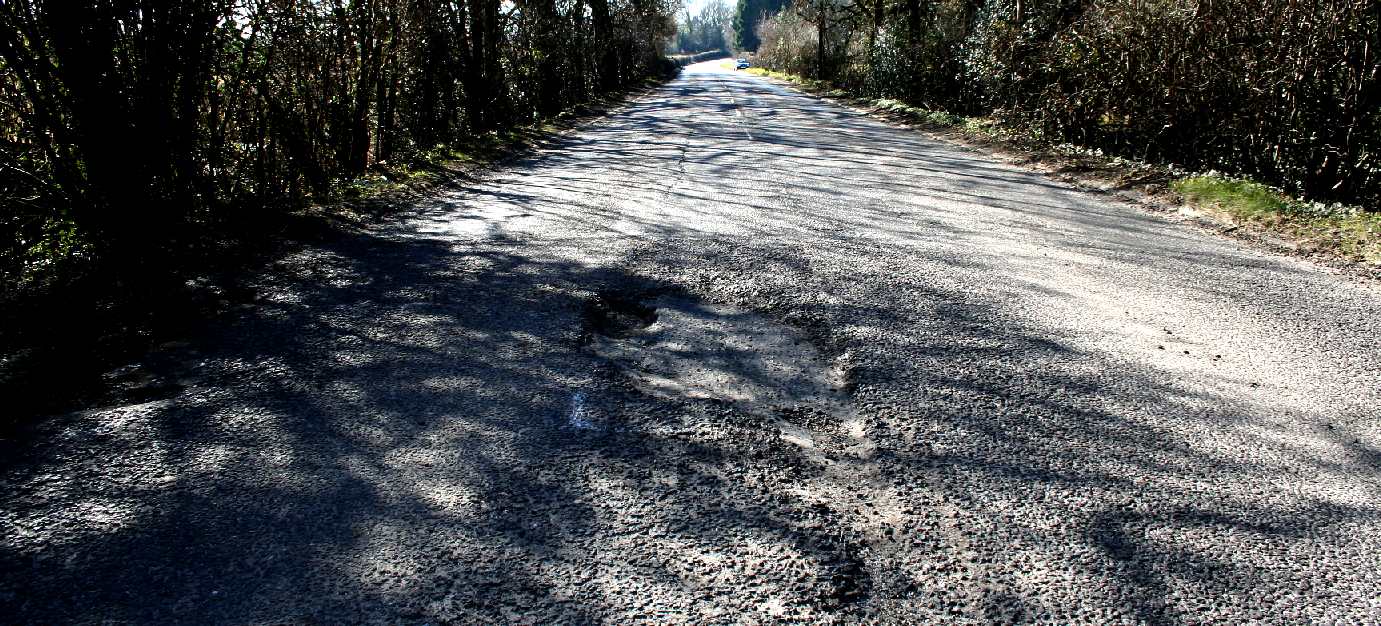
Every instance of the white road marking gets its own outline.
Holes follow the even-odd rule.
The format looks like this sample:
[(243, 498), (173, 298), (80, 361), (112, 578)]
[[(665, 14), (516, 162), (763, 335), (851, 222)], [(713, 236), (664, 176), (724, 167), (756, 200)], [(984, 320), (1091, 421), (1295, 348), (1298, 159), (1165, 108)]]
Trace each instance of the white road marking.
[(746, 136), (750, 141), (754, 139), (746, 124), (746, 118), (743, 113), (742, 107), (738, 104), (736, 98), (726, 89), (727, 96), (734, 108), (736, 116), (740, 120), (739, 125), (740, 129), (744, 132)]

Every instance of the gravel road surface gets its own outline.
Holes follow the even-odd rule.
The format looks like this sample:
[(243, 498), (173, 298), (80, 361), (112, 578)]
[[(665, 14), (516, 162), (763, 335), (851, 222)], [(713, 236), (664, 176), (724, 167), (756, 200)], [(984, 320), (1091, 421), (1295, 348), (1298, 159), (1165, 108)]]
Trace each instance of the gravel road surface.
[(484, 181), (424, 203), (389, 225), (313, 243), (283, 259), (254, 286), (258, 297), (204, 332), (110, 374), (128, 400), (46, 420), (30, 437), (0, 446), (0, 621), (11, 623), (817, 623), (1381, 623), (1381, 288), (1235, 243), (712, 63), (688, 67), (679, 79)]

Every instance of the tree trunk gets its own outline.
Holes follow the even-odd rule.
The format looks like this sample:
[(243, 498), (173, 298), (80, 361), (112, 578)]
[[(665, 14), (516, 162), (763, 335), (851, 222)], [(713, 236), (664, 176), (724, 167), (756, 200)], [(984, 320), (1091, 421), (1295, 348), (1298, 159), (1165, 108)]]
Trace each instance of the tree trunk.
[(608, 92), (618, 87), (621, 81), (618, 71), (618, 53), (613, 44), (612, 29), (608, 0), (590, 0), (594, 40), (599, 43), (601, 50), (596, 74), (598, 78), (597, 86), (600, 92)]
[(828, 21), (828, 15), (826, 5), (821, 1), (817, 6), (816, 22), (817, 32), (816, 59), (816, 78), (822, 80), (826, 78), (826, 40)]
[(561, 60), (567, 52), (560, 48), (558, 25), (559, 17), (553, 0), (531, 0), (528, 6), (532, 9), (535, 16), (535, 48), (538, 53), (537, 66), (537, 111), (541, 117), (550, 117), (560, 112), (564, 104), (562, 100)]

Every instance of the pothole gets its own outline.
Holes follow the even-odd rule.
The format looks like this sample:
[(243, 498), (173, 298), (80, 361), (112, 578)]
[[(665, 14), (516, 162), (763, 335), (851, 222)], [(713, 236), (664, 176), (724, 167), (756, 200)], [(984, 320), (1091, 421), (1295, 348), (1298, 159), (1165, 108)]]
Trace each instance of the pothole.
[(864, 600), (871, 592), (871, 578), (860, 554), (861, 546), (851, 540), (841, 543), (838, 555), (829, 566), (825, 592), (818, 600), (821, 605), (827, 608), (835, 609)]
[(783, 438), (804, 448), (816, 448), (822, 424), (803, 423), (802, 416), (827, 416), (837, 421), (842, 432), (857, 433), (855, 412), (844, 389), (844, 370), (816, 349), (805, 332), (747, 310), (699, 301), (682, 295), (639, 296), (605, 292), (588, 302), (585, 321), (590, 331), (588, 349), (616, 365), (638, 389), (650, 395), (670, 399), (688, 398), (727, 401), (740, 410), (776, 420)]
[(656, 310), (640, 302), (636, 296), (612, 291), (603, 291), (598, 293), (585, 304), (584, 319), (588, 329), (592, 332), (605, 337), (622, 338), (647, 327), (657, 321), (658, 317)]

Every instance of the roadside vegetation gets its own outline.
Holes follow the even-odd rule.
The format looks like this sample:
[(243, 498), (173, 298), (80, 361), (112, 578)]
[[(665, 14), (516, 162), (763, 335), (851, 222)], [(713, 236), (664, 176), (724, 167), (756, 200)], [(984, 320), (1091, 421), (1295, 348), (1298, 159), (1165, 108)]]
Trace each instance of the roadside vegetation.
[(420, 162), (511, 128), (550, 118), (597, 95), (626, 87), (667, 68), (660, 43), (672, 34), (671, 6), (653, 1), (581, 0), (572, 5), (543, 2), (514, 5), (496, 0), (374, 0), (291, 2), (244, 0), (50, 2), (27, 0), (0, 4), (0, 191), (7, 206), (0, 243), (0, 267), (6, 289), (46, 279), (43, 268), (69, 262), (62, 254), (99, 257), (102, 263), (133, 269), (130, 279), (153, 272), (181, 247), (228, 222), (257, 221), (264, 213), (331, 198), (352, 180), (392, 166)]
[[(794, 0), (743, 0), (735, 17), (736, 40), (762, 69), (815, 91), (864, 99), (880, 109), (931, 124), (1032, 145), (1065, 146), (1140, 163), (1165, 165), (1187, 179), (1171, 186), (1189, 202), (1237, 222), (1266, 227), (1358, 260), (1376, 261), (1381, 240), (1373, 218), (1381, 202), (1381, 14), (1374, 3), (1358, 0), (1329, 0), (1308, 5), (1238, 1), (1148, 3), (1131, 0), (1065, 0), (1036, 4), (1025, 0)], [(1204, 190), (1209, 180), (1216, 181), (1213, 194)]]
[(1381, 213), (1340, 205), (1328, 205), (1291, 198), (1280, 190), (1255, 182), (1210, 174), (1184, 177), (1171, 182), (1170, 187), (1192, 206), (1212, 212), (1234, 224), (1260, 227), (1286, 235), (1289, 239), (1313, 250), (1332, 251), (1349, 260), (1374, 265), (1381, 265)]
[(1192, 173), (1172, 163), (1153, 163), (1104, 153), (1099, 149), (1067, 143), (1054, 143), (991, 116), (968, 116), (910, 105), (892, 98), (869, 98), (839, 87), (836, 83), (770, 69), (750, 68), (747, 72), (788, 82), (816, 95), (840, 99), (905, 123), (948, 133), (953, 138), (1006, 152), (1022, 152), (1024, 161), (1053, 164), (1057, 173), (1079, 172), (1085, 176), (1072, 176), (1071, 182), (1111, 183), (1112, 188), (1137, 188), (1156, 197), (1166, 193), (1194, 209), (1196, 213), (1222, 225), (1226, 231), (1257, 240), (1261, 234), (1273, 238), (1273, 244), (1310, 255), (1323, 255), (1319, 260), (1347, 265), (1361, 264), (1364, 273), (1376, 275), (1381, 266), (1381, 213), (1356, 205), (1311, 201), (1296, 197), (1279, 188), (1218, 172)]
[(219, 301), (232, 300), (234, 268), (257, 262), (261, 242), (304, 227), (303, 208), (369, 196), (444, 174), (447, 164), (482, 162), (541, 135), (565, 115), (676, 69), (663, 51), (675, 31), (674, 4), (659, 0), (576, 0), (570, 3), (485, 0), (191, 0), (182, 2), (21, 0), (0, 3), (0, 262), (0, 389), (17, 385), (45, 359), (63, 364), (34, 350), (94, 355), (146, 340), (150, 328), (168, 329)]

